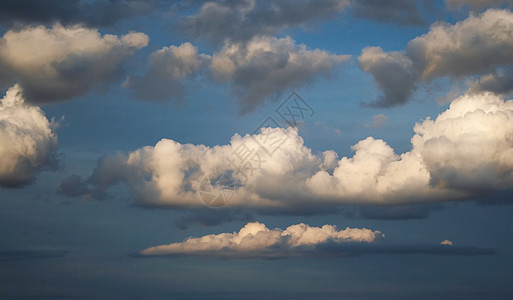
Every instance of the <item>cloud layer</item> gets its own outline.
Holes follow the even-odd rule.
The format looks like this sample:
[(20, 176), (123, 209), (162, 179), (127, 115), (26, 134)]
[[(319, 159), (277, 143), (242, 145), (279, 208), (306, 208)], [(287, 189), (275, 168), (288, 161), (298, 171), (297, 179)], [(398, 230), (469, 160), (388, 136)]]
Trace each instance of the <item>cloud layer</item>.
[(364, 228), (348, 228), (338, 231), (335, 225), (325, 225), (321, 227), (314, 227), (302, 223), (289, 226), (284, 230), (277, 228), (271, 230), (260, 222), (247, 223), (239, 232), (206, 235), (198, 238), (191, 237), (182, 242), (173, 243), (144, 249), (139, 254), (146, 257), (159, 256), (201, 256), (223, 258), (275, 258), (298, 257), (343, 257), (370, 254), (412, 254), (417, 253), (437, 255), (479, 255), (494, 254), (493, 250), (475, 247), (457, 247), (447, 240), (439, 244), (410, 244), (382, 243), (385, 235), (379, 231), (374, 231)]
[(42, 110), (38, 107), (26, 104), (21, 94), (21, 90), (18, 85), (9, 89), (4, 98), (0, 100), (0, 158), (0, 187), (14, 187), (26, 184), (32, 182), (38, 171), (56, 166), (56, 159), (57, 137), (52, 129), (52, 125), (46, 117)]
[(0, 87), (5, 87), (18, 83), (23, 90), (23, 95), (28, 102), (40, 104), (65, 100), (82, 95), (94, 88), (104, 87), (114, 80), (119, 78), (122, 64), (139, 49), (146, 46), (149, 40), (144, 33), (131, 33), (118, 37), (114, 35), (101, 35), (97, 30), (89, 29), (80, 26), (64, 27), (60, 25), (54, 25), (51, 29), (43, 26), (33, 27), (25, 27), (20, 30), (8, 30), (0, 40)]
[[(181, 144), (165, 138), (152, 147), (145, 147), (127, 154), (122, 153), (104, 157), (87, 181), (76, 183), (77, 190), (84, 190), (84, 186), (88, 186), (87, 193), (103, 193), (112, 185), (123, 182), (131, 188), (140, 204), (146, 205), (176, 207), (200, 207), (206, 191), (210, 194), (224, 193), (230, 206), (250, 207), (260, 209), (293, 210), (298, 208), (346, 205), (398, 205), (468, 199), (510, 189), (513, 183), (513, 100), (506, 101), (491, 93), (464, 95), (454, 100), (448, 109), (433, 120), (428, 118), (414, 127), (415, 135), (411, 138), (412, 149), (408, 152), (398, 155), (385, 141), (368, 137), (351, 147), (355, 154), (351, 157), (337, 158), (337, 153), (331, 150), (315, 156), (305, 144), (296, 129), (269, 128), (258, 134), (242, 136), (234, 135), (229, 145), (210, 147), (202, 145)], [(82, 193), (70, 193), (76, 190), (68, 186), (68, 194), (75, 196)]]
[[(511, 33), (513, 29), (513, 13), (507, 10), (492, 10), (487, 11), (480, 15), (472, 15), (454, 25), (443, 23), (436, 23), (432, 25), (429, 32), (410, 41), (405, 51), (401, 52), (384, 52), (380, 47), (370, 47), (364, 48), (358, 60), (361, 68), (372, 75), (374, 79), (383, 92), (383, 96), (375, 101), (374, 105), (387, 107), (405, 103), (412, 95), (420, 83), (427, 83), (436, 78), (446, 77), (454, 79), (459, 79), (471, 76), (493, 74), (502, 66), (511, 66), (513, 62), (513, 43), (511, 37)], [(497, 86), (504, 90), (504, 80), (502, 84), (490, 82), (501, 79), (488, 76), (486, 85), (480, 85), (481, 89), (486, 88), (493, 92), (497, 92)]]
[(284, 230), (278, 229), (269, 230), (263, 223), (254, 222), (246, 224), (239, 232), (210, 235), (198, 238), (188, 238), (184, 242), (158, 246), (142, 250), (141, 254), (146, 256), (167, 255), (194, 255), (240, 257), (274, 257), (304, 255), (308, 250), (313, 251), (317, 245), (329, 242), (338, 244), (343, 243), (371, 243), (384, 237), (381, 232), (367, 229), (349, 228), (338, 230), (332, 225), (325, 225), (321, 227), (311, 227), (303, 223), (290, 226)]

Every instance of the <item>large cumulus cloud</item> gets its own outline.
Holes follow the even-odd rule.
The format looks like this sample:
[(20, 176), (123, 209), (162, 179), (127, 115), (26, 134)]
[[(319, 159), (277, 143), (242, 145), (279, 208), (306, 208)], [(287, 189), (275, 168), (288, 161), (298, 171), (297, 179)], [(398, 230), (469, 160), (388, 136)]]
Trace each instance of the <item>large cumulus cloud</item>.
[[(444, 77), (454, 79), (485, 75), (496, 72), (500, 67), (513, 65), (513, 41), (512, 37), (513, 23), (513, 13), (507, 10), (497, 10), (491, 9), (480, 15), (471, 15), (466, 19), (453, 25), (442, 23), (436, 23), (432, 25), (429, 32), (410, 41), (405, 51), (401, 52), (384, 52), (380, 47), (370, 47), (363, 49), (359, 62), (362, 69), (371, 74), (378, 85), (383, 91), (383, 96), (373, 103), (379, 106), (392, 106), (405, 103), (411, 96), (419, 83), (428, 83), (434, 79)], [(504, 85), (504, 81), (495, 84), (490, 81), (500, 80), (501, 77), (488, 76), (486, 85), (478, 85), (474, 90), (488, 89), (494, 92), (507, 89)]]
[(57, 24), (50, 28), (42, 26), (32, 27), (25, 27), (19, 30), (8, 30), (0, 40), (0, 87), (4, 87), (18, 83), (23, 90), (23, 95), (28, 102), (39, 104), (65, 100), (82, 95), (94, 88), (104, 87), (121, 76), (121, 65), (138, 50), (148, 44), (148, 37), (142, 33), (130, 33), (120, 37), (113, 35), (101, 35), (97, 30), (89, 29), (79, 26), (64, 27)]
[(33, 181), (38, 171), (54, 167), (56, 163), (56, 159), (57, 137), (52, 129), (52, 125), (39, 107), (27, 105), (21, 95), (21, 90), (18, 85), (9, 89), (4, 98), (0, 100), (0, 187), (14, 187), (27, 184)]
[[(194, 208), (202, 205), (201, 192), (210, 191), (210, 180), (206, 187), (205, 178), (213, 179), (226, 176), (231, 195), (229, 205), (233, 207), (250, 207), (262, 211), (303, 209), (307, 207), (314, 207), (348, 205), (400, 205), (468, 199), (510, 189), (513, 183), (513, 100), (506, 101), (491, 93), (465, 95), (454, 100), (448, 109), (433, 120), (429, 118), (415, 125), (411, 150), (398, 155), (385, 141), (369, 137), (351, 147), (355, 153), (352, 157), (337, 158), (337, 153), (331, 150), (315, 156), (305, 144), (296, 129), (268, 129), (258, 134), (242, 136), (236, 134), (228, 145), (209, 147), (202, 145), (181, 144), (165, 138), (152, 147), (145, 147), (133, 152), (104, 157), (91, 176), (84, 182), (80, 182), (79, 187), (88, 186), (88, 193), (103, 192), (113, 185), (122, 182), (132, 189), (141, 204), (158, 206)], [(270, 156), (261, 145), (266, 141), (273, 141), (274, 146), (281, 145)], [(249, 159), (242, 164), (237, 164), (242, 154)]]

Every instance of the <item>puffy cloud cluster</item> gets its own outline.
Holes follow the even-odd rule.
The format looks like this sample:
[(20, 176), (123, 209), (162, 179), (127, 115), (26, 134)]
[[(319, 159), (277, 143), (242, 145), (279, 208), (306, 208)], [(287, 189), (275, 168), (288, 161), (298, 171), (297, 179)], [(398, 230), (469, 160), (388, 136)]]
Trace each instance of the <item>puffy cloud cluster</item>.
[(97, 30), (89, 29), (79, 26), (64, 27), (58, 24), (49, 29), (43, 26), (31, 27), (25, 27), (20, 30), (8, 30), (0, 40), (0, 86), (6, 87), (17, 82), (23, 90), (23, 95), (28, 102), (37, 103), (46, 103), (64, 100), (83, 95), (92, 88), (103, 87), (113, 80), (121, 76), (120, 67), (137, 50), (147, 45), (149, 40), (145, 33), (130, 33), (120, 37), (113, 35), (101, 35)]
[(321, 227), (312, 227), (303, 223), (290, 226), (284, 230), (278, 229), (269, 230), (263, 223), (256, 222), (247, 224), (238, 232), (207, 235), (199, 238), (189, 238), (182, 242), (153, 247), (140, 251), (142, 255), (148, 256), (163, 255), (194, 255), (217, 256), (254, 257), (274, 257), (302, 255), (306, 254), (306, 250), (314, 250), (317, 245), (330, 242), (335, 244), (348, 243), (371, 243), (384, 237), (380, 231), (373, 231), (368, 229), (348, 228), (341, 230), (332, 225), (325, 225)]
[[(124, 182), (134, 191), (141, 204), (176, 207), (190, 207), (202, 206), (201, 191), (210, 191), (210, 181), (226, 175), (232, 195), (229, 205), (235, 207), (252, 207), (263, 211), (284, 209), (291, 211), (312, 207), (347, 205), (398, 205), (466, 199), (510, 189), (513, 183), (513, 101), (506, 101), (491, 93), (465, 95), (454, 100), (448, 109), (433, 120), (428, 118), (414, 127), (415, 135), (411, 138), (412, 150), (399, 155), (384, 141), (368, 137), (353, 146), (354, 156), (338, 158), (334, 151), (327, 151), (320, 155), (315, 155), (304, 144), (296, 129), (269, 129), (255, 135), (240, 136), (235, 134), (229, 145), (210, 147), (199, 145), (181, 144), (166, 138), (153, 147), (145, 147), (131, 153), (105, 157), (87, 180), (77, 185), (77, 189), (83, 189), (82, 184), (87, 184), (92, 191), (102, 192), (118, 182)], [(269, 155), (261, 145), (270, 140), (279, 147)], [(239, 165), (241, 156), (248, 158)]]
[(270, 96), (278, 94), (288, 89), (296, 87), (310, 81), (318, 75), (327, 75), (335, 65), (348, 59), (349, 55), (335, 55), (319, 49), (308, 50), (305, 45), (297, 45), (290, 37), (282, 38), (261, 37), (254, 39), (247, 43), (237, 43), (227, 42), (221, 50), (213, 55), (211, 69), (216, 80), (223, 82), (227, 81), (231, 82), (236, 92), (241, 96), (240, 101), (242, 112), (248, 112), (252, 110)]
[[(362, 69), (371, 74), (378, 85), (383, 91), (383, 96), (373, 103), (379, 106), (392, 106), (405, 103), (416, 89), (419, 83), (428, 82), (438, 77), (463, 78), (468, 76), (485, 75), (491, 72), (495, 72), (502, 66), (511, 66), (513, 62), (513, 42), (511, 33), (513, 29), (513, 13), (506, 10), (491, 10), (487, 11), (480, 15), (471, 15), (466, 19), (453, 25), (442, 23), (436, 23), (432, 25), (428, 33), (414, 39), (408, 43), (407, 49), (403, 52), (384, 52), (380, 47), (370, 47), (363, 49), (362, 53), (358, 60)], [(478, 85), (477, 90), (487, 87), (490, 91), (497, 92), (506, 89), (503, 85), (490, 82), (499, 80), (493, 77), (486, 77), (487, 85)]]
[(0, 187), (14, 187), (30, 183), (34, 178), (37, 172), (46, 168), (55, 167), (56, 159), (57, 137), (52, 130), (52, 125), (40, 108), (26, 104), (21, 94), (21, 90), (18, 85), (9, 89), (4, 98), (0, 100)]
[(189, 43), (185, 43), (177, 47), (173, 46), (163, 48), (153, 53), (150, 58), (150, 67), (148, 73), (142, 76), (132, 76), (125, 82), (125, 86), (134, 90), (137, 97), (143, 99), (158, 100), (172, 98), (181, 98), (184, 92), (183, 81), (194, 77), (201, 73), (208, 75), (216, 82), (231, 84), (239, 99), (242, 114), (249, 112), (272, 96), (277, 96), (286, 90), (300, 86), (311, 81), (321, 75), (328, 75), (335, 65), (348, 59), (349, 55), (335, 55), (319, 49), (310, 50), (304, 45), (298, 45), (289, 37), (282, 38), (266, 37), (257, 37), (244, 43), (227, 41), (223, 47), (211, 56), (198, 53), (197, 48)]

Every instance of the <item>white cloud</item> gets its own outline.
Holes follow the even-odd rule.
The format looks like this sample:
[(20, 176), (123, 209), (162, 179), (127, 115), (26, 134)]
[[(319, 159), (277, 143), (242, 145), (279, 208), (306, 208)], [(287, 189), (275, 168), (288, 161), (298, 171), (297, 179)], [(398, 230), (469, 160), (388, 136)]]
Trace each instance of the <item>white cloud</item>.
[(42, 110), (39, 107), (27, 105), (21, 95), (21, 90), (19, 86), (14, 86), (8, 90), (4, 98), (0, 100), (0, 158), (0, 186), (7, 187), (17, 186), (29, 183), (33, 180), (37, 172), (48, 167), (52, 167), (56, 162), (55, 157), (55, 153), (57, 146), (57, 137), (52, 130), (52, 125), (48, 120)]
[(8, 30), (0, 40), (0, 86), (5, 86), (17, 83), (21, 86), (25, 99), (30, 102), (37, 103), (45, 103), (65, 100), (86, 94), (91, 88), (105, 87), (113, 80), (120, 76), (120, 66), (137, 50), (147, 45), (149, 40), (145, 33), (130, 33), (120, 37), (107, 34), (103, 36), (96, 30), (86, 28), (79, 26), (64, 27), (58, 24), (49, 29), (43, 26), (31, 27), (25, 27), (20, 30)]
[(442, 245), (453, 246), (453, 242), (449, 240), (445, 239), (447, 240), (443, 240), (440, 244)]
[[(233, 194), (228, 205), (266, 209), (306, 209), (310, 206), (357, 204), (369, 204), (390, 205), (466, 199), (470, 199), (497, 191), (510, 189), (513, 183), (513, 100), (506, 101), (491, 93), (465, 95), (454, 100), (448, 109), (433, 120), (427, 119), (415, 125), (411, 151), (398, 155), (385, 141), (368, 137), (352, 147), (355, 153), (352, 157), (343, 157), (339, 159), (334, 151), (327, 151), (317, 157), (305, 144), (296, 129), (271, 129), (257, 135), (240, 137), (237, 133), (228, 145), (209, 147), (202, 145), (181, 144), (165, 138), (152, 147), (145, 147), (131, 153), (105, 157), (87, 181), (96, 191), (104, 191), (117, 182), (124, 182), (134, 191), (141, 204), (176, 207), (194, 207), (203, 206), (199, 191), (206, 191), (206, 177), (213, 179), (227, 173), (228, 182), (233, 184)], [(271, 156), (261, 149), (256, 141), (262, 142), (270, 138), (283, 144)], [(253, 156), (238, 166), (238, 154), (246, 150), (253, 151)], [(242, 165), (242, 171), (236, 171)]]
[(315, 250), (315, 246), (329, 242), (338, 244), (347, 243), (372, 243), (385, 237), (380, 231), (373, 231), (368, 229), (348, 228), (339, 231), (334, 225), (325, 225), (321, 227), (312, 227), (303, 223), (290, 226), (284, 230), (280, 229), (268, 229), (263, 223), (255, 222), (246, 224), (239, 232), (230, 233), (212, 234), (197, 238), (189, 238), (182, 242), (174, 243), (153, 247), (140, 251), (142, 255), (148, 256), (165, 255), (193, 255), (216, 256), (253, 257), (273, 257), (301, 255), (300, 251)]
[[(513, 65), (513, 41), (511, 33), (513, 29), (513, 13), (507, 10), (490, 9), (480, 15), (471, 15), (466, 19), (453, 25), (439, 22), (432, 25), (429, 32), (410, 41), (405, 52), (384, 52), (380, 47), (370, 47), (363, 50), (359, 60), (361, 68), (372, 75), (379, 86), (383, 91), (383, 96), (374, 103), (380, 106), (391, 106), (405, 103), (410, 97), (420, 83), (428, 83), (436, 78), (445, 77), (456, 79), (496, 72), (498, 68)], [(508, 90), (503, 81), (500, 85), (500, 90)], [(489, 83), (488, 86), (496, 86)]]

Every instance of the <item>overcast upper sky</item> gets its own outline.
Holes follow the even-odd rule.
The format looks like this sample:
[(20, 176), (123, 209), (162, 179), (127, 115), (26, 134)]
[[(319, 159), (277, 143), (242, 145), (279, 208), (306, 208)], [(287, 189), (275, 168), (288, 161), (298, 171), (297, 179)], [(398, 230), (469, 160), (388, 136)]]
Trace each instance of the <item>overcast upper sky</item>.
[(149, 0), (0, 0), (0, 281), (0, 299), (491, 299), (513, 299), (513, 219), (513, 31), (513, 1), (503, 0), (239, 0)]

